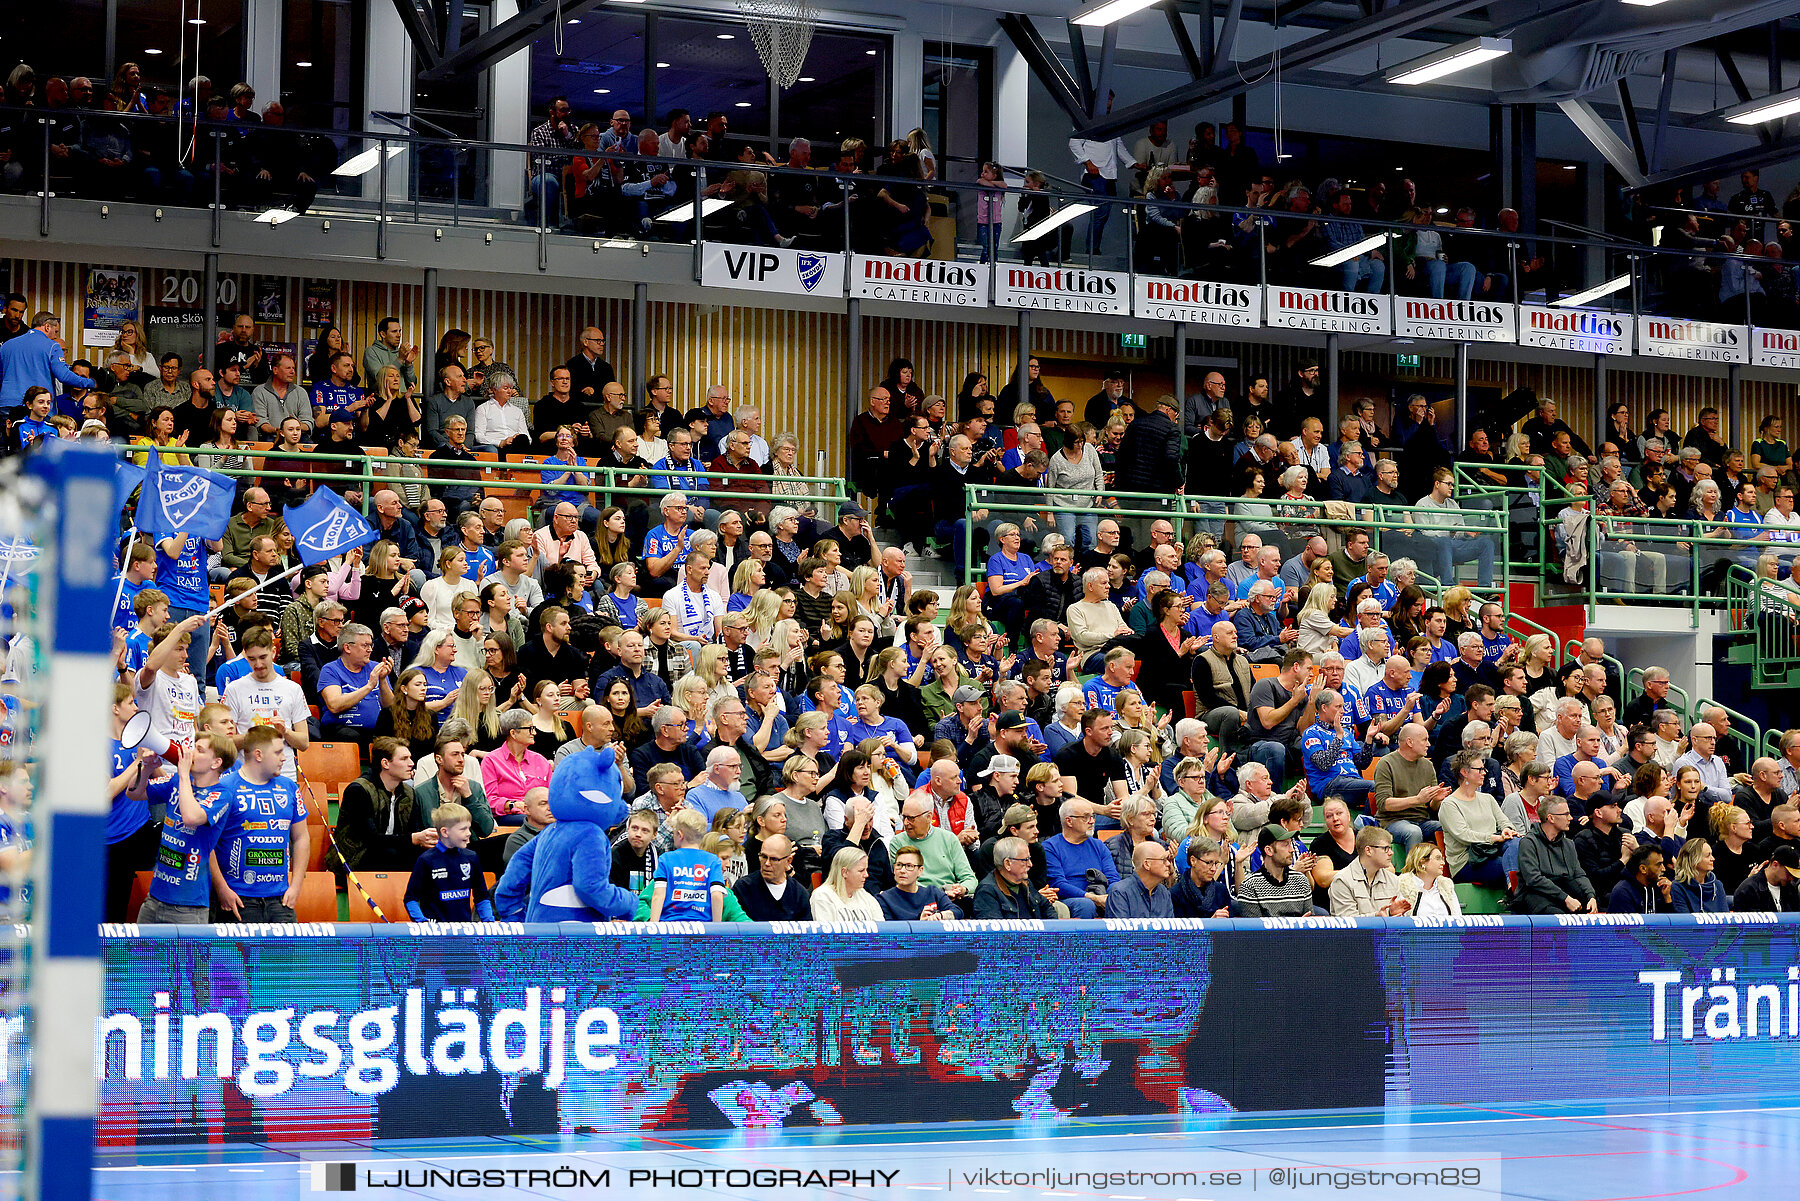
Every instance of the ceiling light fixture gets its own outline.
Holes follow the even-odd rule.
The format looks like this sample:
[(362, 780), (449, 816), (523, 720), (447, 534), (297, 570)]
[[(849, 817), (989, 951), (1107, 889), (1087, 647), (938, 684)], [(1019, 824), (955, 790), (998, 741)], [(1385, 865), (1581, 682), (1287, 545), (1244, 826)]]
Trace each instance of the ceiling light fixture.
[(736, 35), (728, 33), (721, 33), (716, 35), (716, 40), (735, 40)]
[(187, 23), (193, 26), (202, 26), (207, 23), (204, 19), (198, 18), (190, 18)]
[(149, 56), (158, 56), (164, 53), (161, 49), (149, 48), (144, 51), (145, 54)]
[(740, 108), (748, 108), (752, 107), (752, 103), (748, 101), (737, 101), (734, 106)]
[(1632, 281), (1631, 275), (1627, 274), (1612, 279), (1594, 287), (1562, 298), (1551, 303), (1558, 307), (1578, 307), (1629, 287)]
[(1043, 220), (1020, 233), (1011, 241), (1015, 244), (1036, 240), (1066, 223), (1095, 210), (1098, 206), (1090, 203), (1078, 202), (1064, 207)]
[(611, 89), (603, 88), (595, 88), (592, 93), (599, 95), (603, 95), (610, 94)]
[(659, 62), (654, 65), (659, 69), (667, 69), (671, 67), (670, 62)]
[(314, 64), (309, 61), (299, 61), (294, 64), (298, 68), (311, 68)]
[(1311, 260), (1311, 265), (1321, 267), (1333, 267), (1349, 261), (1361, 255), (1383, 247), (1387, 240), (1386, 235), (1372, 235), (1355, 243)]
[[(666, 211), (653, 219), (658, 223), (683, 223), (695, 220), (694, 205), (681, 205)], [(699, 203), (700, 207), (700, 216), (703, 218), (730, 206), (733, 202), (719, 197), (703, 198)]]
[[(333, 175), (349, 178), (360, 176), (376, 168), (381, 160), (381, 147), (375, 146), (362, 151), (334, 169)], [(387, 157), (391, 159), (404, 151), (404, 144), (387, 146)]]
[(1154, 4), (1158, 0), (1108, 0), (1106, 2), (1082, 12), (1073, 18), (1073, 24), (1087, 26), (1105, 26), (1120, 20)]
[(1387, 82), (1398, 85), (1415, 85), (1431, 82), (1511, 53), (1512, 45), (1510, 38), (1479, 37), (1469, 41), (1450, 46), (1398, 66), (1387, 75)]
[(807, 83), (815, 82), (815, 77), (807, 76), (800, 76), (796, 82)]
[(1775, 121), (1800, 112), (1800, 89), (1793, 89), (1723, 109), (1720, 114), (1728, 122), (1740, 125), (1752, 125)]

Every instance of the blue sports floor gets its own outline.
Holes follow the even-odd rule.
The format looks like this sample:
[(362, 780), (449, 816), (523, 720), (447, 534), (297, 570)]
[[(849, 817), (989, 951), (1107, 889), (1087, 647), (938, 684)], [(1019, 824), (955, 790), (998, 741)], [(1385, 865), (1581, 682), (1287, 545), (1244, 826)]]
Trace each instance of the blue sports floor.
[[(200, 1149), (150, 1149), (98, 1160), (94, 1196), (105, 1201), (227, 1201), (321, 1197), (326, 1183), (354, 1171), (359, 1192), (410, 1198), (845, 1198), (923, 1201), (933, 1197), (1161, 1201), (1215, 1201), (1254, 1196), (1365, 1198), (1502, 1198), (1535, 1201), (1622, 1201), (1639, 1198), (1764, 1198), (1792, 1196), (1800, 1173), (1800, 1097), (1783, 1097), (1763, 1108), (1613, 1103), (1524, 1108), (1465, 1106), (1426, 1110), (1235, 1115), (1181, 1120), (1122, 1119), (997, 1126), (849, 1127), (619, 1136), (384, 1142), (309, 1146), (241, 1144)], [(1292, 1170), (1327, 1164), (1338, 1173), (1324, 1181)], [(315, 1163), (353, 1164), (329, 1177)]]

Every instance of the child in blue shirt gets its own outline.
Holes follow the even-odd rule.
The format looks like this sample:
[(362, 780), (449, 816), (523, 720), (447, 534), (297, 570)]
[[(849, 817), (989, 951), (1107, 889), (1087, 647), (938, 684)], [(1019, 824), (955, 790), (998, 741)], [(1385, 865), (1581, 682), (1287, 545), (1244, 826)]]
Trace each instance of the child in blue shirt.
[(163, 821), (160, 844), (153, 864), (149, 895), (138, 915), (139, 924), (206, 924), (210, 919), (210, 861), (226, 819), (234, 812), (238, 777), (229, 773), (237, 757), (232, 739), (202, 732), (182, 754), (178, 764), (175, 804), (169, 807)]
[(142, 667), (154, 645), (152, 633), (168, 620), (170, 601), (166, 593), (154, 587), (140, 588), (131, 602), (136, 619), (136, 626), (127, 633), (125, 667), (134, 673)]
[(477, 854), (467, 848), (472, 836), (472, 815), (466, 807), (455, 801), (439, 804), (432, 818), (438, 830), (438, 845), (421, 853), (414, 866), (405, 895), (405, 904), (411, 919), (418, 922), (444, 922), (495, 921), (495, 917), (484, 873)]
[(649, 921), (722, 921), (725, 886), (722, 863), (716, 855), (697, 848), (707, 831), (707, 821), (696, 810), (679, 809), (668, 820), (675, 848), (658, 856), (655, 867)]

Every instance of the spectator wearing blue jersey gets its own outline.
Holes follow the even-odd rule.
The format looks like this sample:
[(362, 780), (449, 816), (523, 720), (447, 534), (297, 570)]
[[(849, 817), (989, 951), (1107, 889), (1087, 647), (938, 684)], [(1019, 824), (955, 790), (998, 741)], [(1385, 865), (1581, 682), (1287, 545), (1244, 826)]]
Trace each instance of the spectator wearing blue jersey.
[(108, 791), (111, 804), (105, 825), (104, 921), (125, 922), (135, 873), (153, 866), (162, 826), (161, 814), (153, 813), (152, 788), (160, 785), (155, 801), (166, 806), (168, 782), (155, 780), (162, 759), (142, 746), (135, 753), (120, 743), (126, 725), (138, 712), (129, 684), (114, 684), (111, 755)]
[(149, 894), (135, 919), (141, 924), (172, 924), (205, 925), (211, 920), (209, 903), (215, 868), (212, 857), (225, 824), (236, 809), (235, 778), (227, 775), (237, 757), (232, 739), (203, 732), (182, 754), (178, 763), (174, 801), (159, 827), (159, 849), (153, 859)]
[(328, 367), (329, 376), (326, 380), (314, 382), (312, 398), (315, 429), (325, 430), (333, 413), (348, 412), (356, 418), (358, 426), (362, 425), (369, 403), (366, 393), (354, 383), (356, 368), (354, 356), (346, 351), (338, 351), (330, 356)]
[(663, 496), (659, 503), (663, 522), (646, 532), (641, 555), (646, 571), (640, 578), (640, 589), (644, 596), (661, 596), (681, 581), (681, 570), (689, 548), (688, 501), (686, 494), (678, 491)]
[(437, 845), (424, 850), (414, 864), (403, 899), (409, 916), (416, 922), (450, 922), (493, 921), (495, 916), (480, 858), (469, 846), (473, 831), (473, 815), (461, 802), (449, 801), (438, 805), (430, 818), (437, 833)]
[(1368, 795), (1374, 791), (1374, 784), (1361, 774), (1372, 758), (1369, 750), (1356, 739), (1352, 725), (1346, 714), (1343, 694), (1334, 687), (1321, 688), (1314, 704), (1316, 720), (1301, 736), (1301, 751), (1309, 793), (1318, 804), (1332, 796), (1343, 797), (1354, 813), (1366, 810)]
[(169, 620), (170, 602), (166, 594), (154, 587), (144, 587), (136, 591), (132, 603), (136, 623), (126, 634), (123, 667), (134, 672), (142, 667), (154, 645), (154, 632)]
[(137, 623), (138, 616), (133, 603), (138, 592), (151, 585), (155, 572), (155, 550), (148, 542), (139, 540), (132, 543), (129, 561), (122, 572), (115, 576), (113, 582), (118, 599), (113, 616), (113, 626), (130, 631)]
[(1420, 712), (1422, 698), (1412, 687), (1410, 664), (1404, 656), (1395, 655), (1387, 659), (1381, 678), (1361, 691), (1355, 717), (1355, 724), (1361, 732), (1362, 739), (1372, 747), (1391, 744), (1403, 726)]
[(680, 809), (667, 819), (673, 838), (673, 849), (660, 854), (656, 861), (649, 916), (649, 921), (722, 921), (726, 887), (722, 863), (716, 855), (700, 849), (698, 844), (707, 832), (706, 819), (693, 809)]
[(34, 315), (31, 329), (0, 344), (0, 407), (17, 409), (23, 402), (28, 389), (35, 386), (51, 391), (58, 383), (75, 389), (85, 389), (92, 386), (92, 381), (76, 373), (66, 364), (60, 340), (61, 320), (54, 314), (43, 310)]
[(215, 920), (293, 923), (294, 911), (308, 867), (310, 844), (306, 807), (294, 782), (280, 775), (287, 747), (280, 733), (272, 726), (256, 726), (240, 738), (234, 806), (222, 824), (214, 857)]
[(389, 660), (372, 661), (373, 633), (368, 626), (352, 623), (344, 626), (339, 636), (340, 656), (322, 667), (318, 675), (322, 733), (326, 740), (367, 743), (374, 737), (381, 711), (393, 702)]
[(1280, 663), (1298, 636), (1293, 628), (1284, 628), (1275, 613), (1280, 594), (1278, 587), (1265, 579), (1253, 579), (1245, 591), (1249, 604), (1238, 611), (1232, 619), (1237, 631), (1238, 648), (1252, 663)]
[(1374, 598), (1380, 602), (1383, 612), (1391, 610), (1399, 596), (1399, 585), (1389, 577), (1391, 561), (1388, 555), (1380, 551), (1371, 551), (1365, 561), (1366, 573), (1350, 581), (1346, 588), (1346, 592), (1357, 583), (1367, 583)]
[(1482, 640), (1483, 648), (1483, 660), (1497, 670), (1501, 662), (1515, 660), (1518, 655), (1517, 645), (1505, 629), (1506, 612), (1498, 603), (1490, 601), (1481, 605), (1478, 611), (1478, 626), (1476, 631)]
[(1004, 624), (1010, 633), (1021, 628), (1024, 612), (1025, 590), (1038, 575), (1039, 569), (1031, 558), (1021, 553), (1022, 534), (1018, 524), (1007, 522), (995, 527), (994, 534), (999, 549), (987, 559), (986, 592), (983, 609), (993, 619)]
[[(169, 597), (170, 609), (169, 620), (177, 624), (190, 617), (200, 617), (212, 607), (207, 566), (207, 553), (221, 549), (218, 541), (202, 539), (192, 534), (178, 533), (157, 541), (156, 586)], [(197, 681), (204, 681), (211, 641), (203, 636), (190, 639), (188, 654), (190, 672)]]
[(1120, 646), (1106, 652), (1101, 674), (1088, 681), (1082, 688), (1087, 709), (1115, 712), (1118, 694), (1127, 690), (1137, 691), (1136, 685), (1132, 682), (1133, 670), (1137, 662), (1135, 653), (1128, 647)]

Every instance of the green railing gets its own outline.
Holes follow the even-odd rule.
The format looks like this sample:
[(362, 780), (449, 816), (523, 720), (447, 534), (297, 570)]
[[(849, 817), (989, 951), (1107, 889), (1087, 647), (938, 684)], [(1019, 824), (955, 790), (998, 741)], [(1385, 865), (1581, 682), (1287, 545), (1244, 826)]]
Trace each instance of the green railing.
[[(186, 456), (199, 465), (233, 478), (251, 480), (274, 477), (331, 485), (338, 491), (360, 490), (363, 513), (371, 511), (373, 491), (413, 484), (434, 488), (453, 486), (473, 487), (486, 493), (576, 492), (599, 498), (661, 498), (669, 489), (624, 486), (613, 481), (635, 475), (669, 474), (590, 464), (577, 470), (591, 477), (585, 486), (546, 485), (542, 483), (543, 457), (531, 455), (498, 461), (482, 457), (463, 462), (393, 455), (352, 456), (317, 450), (286, 451), (135, 444), (125, 448), (133, 457), (153, 448), (163, 457)], [(852, 498), (843, 478), (818, 476), (774, 477), (759, 474), (694, 471), (673, 474), (698, 477), (710, 486), (696, 494), (767, 506), (787, 504), (799, 507), (810, 501), (831, 506)], [(710, 485), (749, 480), (765, 488), (775, 479), (812, 488), (814, 496), (786, 496), (713, 489)], [(247, 468), (217, 466), (216, 459), (228, 456), (251, 458), (253, 465)], [(321, 462), (354, 464), (354, 472), (319, 471), (310, 467)], [(391, 476), (385, 470), (398, 464), (418, 475)], [(307, 469), (285, 471), (283, 464), (298, 462)], [(819, 515), (835, 523), (835, 511)]]
[[(1458, 497), (1461, 519), (1453, 527), (1415, 525), (1415, 506), (1357, 505), (1353, 517), (1328, 517), (1327, 502), (1231, 497), (1080, 491), (1058, 491), (1063, 495), (1113, 502), (1114, 508), (1096, 503), (1093, 508), (1072, 509), (1049, 506), (1042, 488), (969, 484), (965, 491), (971, 527), (996, 525), (996, 515), (1049, 516), (1052, 529), (1056, 514), (1075, 514), (1079, 519), (1144, 521), (1167, 520), (1174, 524), (1177, 542), (1184, 545), (1198, 529), (1243, 533), (1240, 527), (1253, 525), (1258, 536), (1274, 531), (1285, 541), (1284, 559), (1296, 554), (1304, 538), (1327, 531), (1367, 530), (1376, 548), (1394, 558), (1416, 558), (1430, 540), (1467, 536), (1491, 538), (1494, 548), (1494, 585), (1476, 591), (1504, 598), (1512, 570), (1510, 549), (1496, 505), (1502, 503), (1500, 493), (1472, 490)], [(976, 562), (974, 537), (965, 537), (962, 571), (964, 581), (983, 579)], [(1421, 586), (1446, 583), (1421, 568), (1417, 571)], [(1247, 513), (1235, 511), (1241, 505), (1255, 505), (1258, 511)], [(1336, 581), (1340, 590), (1349, 582)]]
[(1728, 650), (1728, 661), (1750, 665), (1753, 688), (1783, 688), (1793, 686), (1800, 677), (1794, 673), (1800, 672), (1800, 592), (1780, 581), (1758, 576), (1738, 564), (1728, 570), (1724, 593), (1731, 630), (1749, 637)]
[[(1624, 685), (1625, 698), (1627, 705), (1644, 692), (1643, 681), (1647, 668), (1633, 668), (1626, 675)], [(1670, 704), (1663, 706), (1672, 709), (1683, 715), (1684, 720), (1692, 708), (1692, 699), (1688, 692), (1671, 681), (1668, 690), (1669, 696), (1679, 698), (1679, 704)]]
[[(1466, 489), (1498, 494), (1504, 498), (1509, 541), (1518, 533), (1520, 546), (1514, 550), (1523, 549), (1523, 531), (1529, 530), (1534, 539), (1528, 555), (1515, 554), (1515, 566), (1521, 573), (1534, 575), (1544, 582), (1561, 579), (1561, 560), (1556, 551), (1547, 515), (1560, 507), (1570, 495), (1566, 487), (1543, 467), (1524, 464), (1475, 464), (1460, 462), (1452, 465), (1460, 497)], [(1515, 526), (1511, 519), (1512, 512), (1532, 510), (1537, 515), (1528, 522)], [(1507, 483), (1498, 484), (1482, 475), (1485, 470), (1504, 476)]]
[[(1586, 594), (1590, 617), (1601, 602), (1646, 603), (1680, 606), (1688, 610), (1691, 625), (1698, 629), (1701, 610), (1724, 605), (1723, 571), (1735, 560), (1765, 545), (1742, 537), (1719, 536), (1718, 531), (1732, 526), (1722, 518), (1704, 526), (1692, 519), (1648, 517), (1612, 518), (1589, 513), (1587, 519), (1588, 544)], [(1658, 574), (1656, 556), (1661, 556), (1662, 589), (1638, 587), (1640, 576)], [(1628, 589), (1617, 586), (1628, 571), (1633, 586)]]

